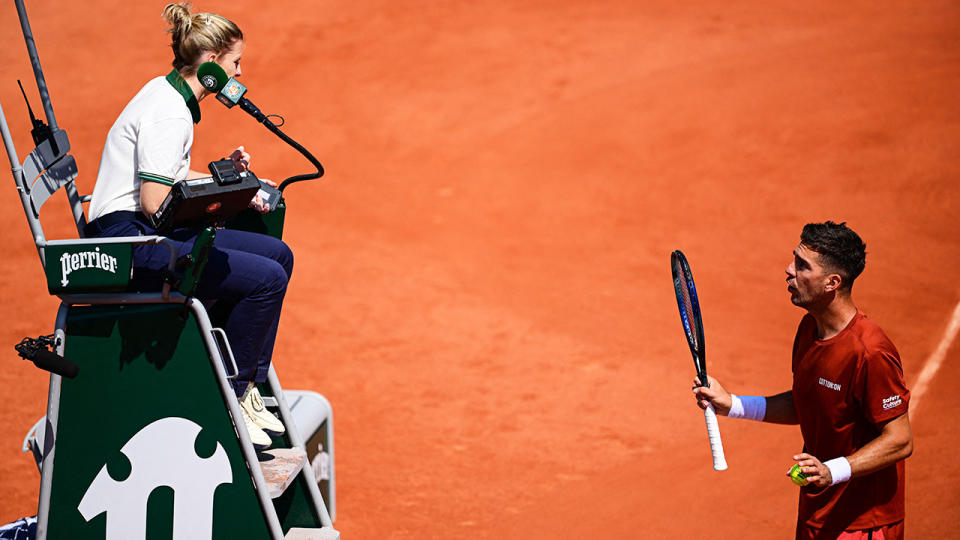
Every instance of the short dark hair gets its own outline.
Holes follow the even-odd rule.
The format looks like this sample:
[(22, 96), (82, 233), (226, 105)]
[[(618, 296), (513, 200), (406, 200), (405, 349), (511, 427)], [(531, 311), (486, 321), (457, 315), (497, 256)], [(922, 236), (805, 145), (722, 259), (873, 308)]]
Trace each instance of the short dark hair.
[(804, 226), (801, 235), (801, 244), (818, 253), (824, 265), (841, 276), (843, 283), (841, 287), (849, 290), (855, 280), (862, 272), (865, 266), (866, 246), (858, 234), (846, 226), (846, 222), (836, 223), (828, 220), (824, 223), (810, 223)]

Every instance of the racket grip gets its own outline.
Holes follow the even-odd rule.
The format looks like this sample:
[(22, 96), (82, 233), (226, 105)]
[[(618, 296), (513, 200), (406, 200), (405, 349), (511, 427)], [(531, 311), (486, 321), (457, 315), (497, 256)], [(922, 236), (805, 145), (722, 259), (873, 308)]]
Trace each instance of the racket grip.
[(713, 466), (716, 471), (722, 471), (727, 469), (727, 464), (725, 458), (719, 427), (715, 411), (712, 405), (709, 405), (704, 411), (705, 420), (706, 424), (709, 442), (713, 458)]

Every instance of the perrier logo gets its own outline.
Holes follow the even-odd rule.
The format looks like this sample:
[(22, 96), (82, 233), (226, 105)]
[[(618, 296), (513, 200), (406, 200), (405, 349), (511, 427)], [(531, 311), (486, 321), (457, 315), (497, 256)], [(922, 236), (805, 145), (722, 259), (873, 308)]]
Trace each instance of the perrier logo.
[(131, 244), (120, 242), (95, 243), (91, 242), (54, 241), (47, 244), (44, 250), (45, 270), (48, 289), (52, 294), (119, 291), (125, 290), (131, 276), (132, 248)]
[(73, 253), (64, 253), (60, 256), (61, 274), (61, 285), (66, 288), (69, 284), (69, 275), (74, 271), (88, 268), (93, 269), (99, 269), (115, 275), (117, 270), (118, 263), (116, 258), (108, 254), (100, 252), (100, 248), (96, 247), (93, 251), (89, 251)]

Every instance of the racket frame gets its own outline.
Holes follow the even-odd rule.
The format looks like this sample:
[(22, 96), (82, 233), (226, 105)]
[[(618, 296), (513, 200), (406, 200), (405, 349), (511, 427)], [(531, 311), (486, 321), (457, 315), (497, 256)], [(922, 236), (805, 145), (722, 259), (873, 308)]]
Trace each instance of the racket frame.
[[(682, 323), (689, 348), (692, 355), (698, 378), (703, 386), (709, 387), (705, 357), (705, 344), (701, 313), (695, 284), (689, 264), (684, 254), (679, 250), (675, 250), (671, 255), (671, 267), (675, 292)], [(688, 311), (685, 301), (684, 291), (690, 300), (690, 310)]]
[[(683, 253), (679, 250), (675, 250), (671, 255), (671, 265), (674, 287), (684, 331), (690, 351), (692, 355), (698, 378), (702, 386), (709, 387), (705, 358), (705, 344), (701, 313), (695, 285), (688, 261)], [(714, 408), (711, 403), (704, 411), (704, 417), (715, 470), (722, 471), (728, 468), (726, 461), (717, 419)], [(689, 309), (684, 298), (689, 298)]]

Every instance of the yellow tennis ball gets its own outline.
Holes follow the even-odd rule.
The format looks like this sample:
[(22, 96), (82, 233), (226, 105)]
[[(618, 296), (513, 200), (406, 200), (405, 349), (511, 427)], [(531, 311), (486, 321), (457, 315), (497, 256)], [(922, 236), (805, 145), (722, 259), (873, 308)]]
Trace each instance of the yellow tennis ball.
[(799, 464), (794, 464), (787, 474), (794, 483), (799, 486), (805, 486), (810, 482), (806, 479), (807, 475), (801, 471)]

